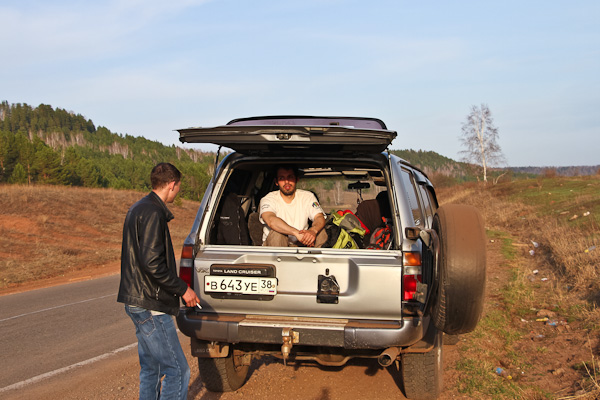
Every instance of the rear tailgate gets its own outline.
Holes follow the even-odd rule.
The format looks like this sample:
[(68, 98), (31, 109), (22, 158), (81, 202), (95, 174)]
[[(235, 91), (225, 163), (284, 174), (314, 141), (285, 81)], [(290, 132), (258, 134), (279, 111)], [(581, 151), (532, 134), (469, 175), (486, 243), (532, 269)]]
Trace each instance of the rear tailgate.
[(325, 149), (335, 149), (335, 153), (355, 152), (376, 154), (384, 151), (396, 136), (396, 132), (391, 130), (358, 128), (346, 126), (279, 126), (275, 125), (249, 126), (226, 125), (210, 128), (193, 128), (179, 129), (180, 141), (184, 143), (211, 143), (228, 147), (240, 153), (260, 153), (277, 151), (291, 151), (306, 150), (317, 151)]
[[(194, 264), (196, 275), (194, 284), (201, 299), (201, 304), (205, 312), (306, 317), (360, 319), (401, 320), (401, 284), (402, 280), (401, 255), (400, 251), (315, 249), (236, 246), (205, 246), (198, 252)], [(255, 267), (258, 271), (272, 270), (270, 282), (276, 281), (276, 289), (271, 293), (265, 292), (259, 295), (244, 289), (253, 279), (247, 279), (249, 270)], [(339, 284), (339, 295), (322, 296), (332, 284), (322, 284), (325, 276)]]

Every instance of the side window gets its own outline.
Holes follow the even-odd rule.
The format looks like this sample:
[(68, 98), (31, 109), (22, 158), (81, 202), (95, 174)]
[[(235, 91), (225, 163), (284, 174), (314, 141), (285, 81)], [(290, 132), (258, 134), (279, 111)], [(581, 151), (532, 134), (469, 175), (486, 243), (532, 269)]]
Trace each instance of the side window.
[(433, 203), (428, 188), (424, 185), (418, 185), (424, 207), (425, 215), (427, 222), (426, 226), (430, 227), (433, 221), (433, 217), (435, 212), (432, 203)]
[(412, 212), (413, 218), (415, 225), (421, 227), (425, 227), (425, 223), (422, 211), (419, 204), (418, 197), (416, 191), (417, 186), (412, 175), (409, 171), (402, 169), (402, 178), (404, 187), (406, 191), (407, 200)]

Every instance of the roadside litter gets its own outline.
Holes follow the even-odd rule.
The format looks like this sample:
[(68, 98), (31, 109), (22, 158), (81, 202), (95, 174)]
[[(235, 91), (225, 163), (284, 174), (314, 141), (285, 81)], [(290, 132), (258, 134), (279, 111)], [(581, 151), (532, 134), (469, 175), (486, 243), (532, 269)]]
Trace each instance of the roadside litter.
[[(535, 322), (543, 322), (546, 326), (557, 327), (561, 326), (568, 329), (568, 323), (564, 320), (563, 320), (558, 317), (556, 312), (549, 310), (545, 309), (541, 309), (536, 313), (536, 317)], [(536, 338), (538, 339), (543, 336), (539, 335)]]
[(512, 377), (506, 370), (501, 367), (497, 367), (495, 370), (496, 374), (510, 380), (512, 379)]

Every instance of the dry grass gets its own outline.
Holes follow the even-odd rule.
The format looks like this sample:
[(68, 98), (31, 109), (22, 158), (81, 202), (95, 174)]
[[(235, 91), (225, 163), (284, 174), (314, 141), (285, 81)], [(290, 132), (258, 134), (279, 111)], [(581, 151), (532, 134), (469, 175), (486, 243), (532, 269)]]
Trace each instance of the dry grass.
[[(146, 193), (105, 189), (73, 188), (57, 186), (33, 186), (1, 185), (0, 190), (0, 289), (12, 287), (41, 279), (65, 275), (80, 270), (91, 270), (110, 264), (117, 273), (120, 251), (122, 226), (127, 209)], [(180, 249), (182, 243), (190, 228), (198, 206), (197, 202), (183, 201), (178, 205), (171, 205), (170, 208), (176, 217), (170, 224), (171, 233), (176, 249)]]
[[(599, 238), (597, 196), (582, 192), (572, 186), (578, 185), (584, 191), (600, 187), (600, 179), (572, 182), (556, 178), (551, 191), (547, 189), (549, 183), (517, 185), (510, 183), (487, 187), (472, 185), (440, 189), (437, 194), (441, 202), (471, 204), (478, 208), (484, 216), (488, 237), (496, 242), (493, 246), (509, 247), (515, 255), (503, 254), (509, 276), (494, 276), (498, 266), (488, 264), (488, 283), (489, 297), (483, 321), (463, 347), (471, 349), (461, 356), (467, 361), (474, 351), (478, 365), (484, 360), (494, 363), (506, 363), (514, 368), (519, 367), (525, 374), (522, 380), (514, 383), (500, 382), (489, 368), (480, 371), (489, 387), (472, 385), (473, 393), (486, 394), (495, 393), (494, 398), (509, 398), (540, 399), (544, 398), (585, 399), (599, 398), (597, 359), (599, 345), (598, 334), (600, 327), (600, 284), (597, 279), (600, 272), (600, 259)], [(549, 325), (537, 321), (540, 310), (552, 310), (559, 325)], [(501, 346), (497, 345), (498, 338), (507, 342)], [(516, 388), (516, 384), (523, 393), (517, 395)], [(586, 210), (592, 211), (587, 216), (583, 216)], [(571, 219), (574, 214), (580, 215), (577, 219)]]
[[(473, 362), (462, 369), (454, 365), (460, 377), (473, 376), (468, 368), (476, 369), (478, 380), (490, 384), (490, 389), (507, 389), (499, 392), (474, 391), (475, 395), (491, 392), (486, 398), (594, 398), (598, 393), (597, 379), (598, 331), (600, 324), (599, 292), (600, 249), (588, 250), (594, 245), (598, 246), (600, 232), (595, 218), (568, 221), (571, 214), (593, 208), (593, 196), (573, 192), (572, 196), (555, 197), (556, 212), (550, 207), (540, 211), (540, 205), (527, 197), (532, 191), (544, 194), (545, 188), (543, 182), (522, 192), (509, 183), (486, 188), (477, 185), (443, 188), (437, 192), (441, 203), (460, 203), (474, 205), (483, 213), (495, 258), (488, 266), (488, 293), (485, 316), (477, 330), (461, 342), (468, 350), (461, 359)], [(46, 186), (0, 186), (0, 290), (54, 276), (68, 276), (79, 270), (92, 270), (108, 265), (118, 273), (122, 224), (128, 207), (145, 194), (140, 192)], [(184, 201), (179, 205), (169, 206), (177, 218), (169, 224), (175, 248), (179, 249), (190, 228), (199, 203)], [(499, 381), (493, 369), (501, 360), (527, 373), (520, 382)], [(556, 311), (559, 317), (568, 319), (568, 326), (551, 327), (536, 321), (536, 311), (544, 308)], [(536, 280), (532, 282), (532, 270), (539, 270)], [(584, 365), (587, 369), (574, 370), (576, 364)], [(548, 277), (549, 281), (541, 282), (539, 277)]]
[[(476, 206), (484, 215), (487, 229), (509, 232), (519, 241), (518, 246), (528, 252), (533, 251), (534, 256), (543, 259), (535, 262), (543, 265), (564, 284), (559, 287), (575, 291), (588, 300), (593, 300), (595, 305), (600, 303), (600, 246), (600, 229), (593, 216), (586, 219), (582, 218), (575, 224), (567, 218), (555, 218), (540, 212), (536, 206), (526, 204), (510, 190), (509, 183), (508, 188), (498, 187), (488, 188), (472, 185), (458, 191), (456, 187), (443, 190), (439, 196), (447, 202), (457, 202)], [(574, 195), (571, 201), (572, 208), (587, 209), (591, 201), (588, 194), (584, 196)]]

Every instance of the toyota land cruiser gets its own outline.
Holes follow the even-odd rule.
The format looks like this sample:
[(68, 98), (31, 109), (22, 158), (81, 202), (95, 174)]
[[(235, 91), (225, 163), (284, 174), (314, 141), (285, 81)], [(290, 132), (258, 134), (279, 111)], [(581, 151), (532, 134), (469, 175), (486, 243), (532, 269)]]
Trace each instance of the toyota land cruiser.
[[(436, 398), (442, 390), (442, 335), (466, 333), (474, 330), (482, 311), (486, 269), (485, 236), (481, 214), (470, 206), (449, 204), (439, 207), (432, 183), (423, 172), (386, 150), (396, 136), (381, 120), (369, 118), (288, 116), (238, 118), (221, 127), (179, 129), (180, 141), (187, 143), (211, 143), (231, 149), (215, 170), (183, 247), (180, 263), (180, 276), (194, 289), (201, 300), (200, 307), (182, 308), (177, 320), (179, 330), (191, 338), (192, 355), (197, 357), (201, 379), (210, 391), (231, 391), (243, 386), (252, 357), (270, 355), (281, 358), (285, 363), (301, 360), (313, 360), (324, 365), (341, 366), (354, 357), (372, 358), (386, 367), (398, 362), (406, 397), (415, 399)], [(262, 227), (257, 210), (261, 197), (276, 189), (273, 168), (282, 163), (296, 165), (301, 173), (298, 187), (313, 192), (332, 223), (334, 214), (355, 214), (364, 227), (351, 246), (313, 247), (267, 247), (262, 245)], [(375, 247), (373, 239), (383, 227), (388, 235)]]

